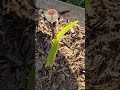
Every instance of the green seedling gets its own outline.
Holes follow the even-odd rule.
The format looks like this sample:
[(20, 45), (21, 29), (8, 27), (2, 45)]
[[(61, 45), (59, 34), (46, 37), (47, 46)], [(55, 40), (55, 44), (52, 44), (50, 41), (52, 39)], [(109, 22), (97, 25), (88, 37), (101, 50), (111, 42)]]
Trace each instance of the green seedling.
[(54, 65), (54, 61), (59, 47), (59, 44), (60, 40), (64, 35), (66, 33), (75, 26), (78, 22), (79, 21), (74, 21), (76, 22), (72, 22), (63, 28), (62, 28), (60, 32), (58, 32), (58, 33), (54, 38), (52, 41), (53, 43), (48, 55), (47, 60), (45, 64), (45, 67), (52, 67)]

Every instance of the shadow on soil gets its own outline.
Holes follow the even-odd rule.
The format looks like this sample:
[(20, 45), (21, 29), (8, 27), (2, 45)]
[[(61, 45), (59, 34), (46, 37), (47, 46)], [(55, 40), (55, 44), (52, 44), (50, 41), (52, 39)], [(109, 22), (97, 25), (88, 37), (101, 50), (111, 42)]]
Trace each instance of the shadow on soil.
[[(120, 11), (119, 6), (120, 3), (116, 1), (113, 2), (108, 0), (104, 1), (105, 0), (98, 1), (100, 0), (96, 0), (89, 6), (91, 7), (86, 8), (86, 48), (86, 58), (85, 62), (86, 74), (86, 89), (89, 90), (119, 90), (120, 86), (120, 67), (117, 66), (120, 66), (120, 30), (118, 29), (120, 25), (119, 20), (120, 22), (119, 16), (117, 12)], [(116, 4), (116, 6), (113, 5)], [(91, 12), (93, 13), (88, 13)], [(106, 12), (107, 11), (109, 12)]]
[[(3, 15), (3, 14), (4, 13), (0, 14), (0, 90), (25, 90), (26, 85), (28, 78), (28, 73), (30, 72), (32, 64), (34, 63), (35, 41), (34, 43), (35, 24), (33, 20), (26, 18), (26, 20), (23, 16), (22, 18), (18, 16), (15, 12), (10, 12)], [(4, 12), (4, 10), (1, 10), (0, 12)], [(2, 5), (1, 6), (3, 9)]]

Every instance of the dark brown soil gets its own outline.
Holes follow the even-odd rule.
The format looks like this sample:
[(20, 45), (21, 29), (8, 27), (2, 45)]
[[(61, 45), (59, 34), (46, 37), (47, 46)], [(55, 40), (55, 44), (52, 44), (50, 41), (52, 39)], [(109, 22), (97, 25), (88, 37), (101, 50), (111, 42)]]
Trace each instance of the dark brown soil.
[[(78, 25), (64, 36), (60, 43), (60, 47), (55, 61), (54, 67), (45, 69), (44, 66), (45, 60), (48, 54), (51, 44), (51, 38), (52, 36), (51, 31), (49, 27), (49, 23), (44, 19), (40, 11), (38, 16), (42, 19), (39, 20), (38, 28), (36, 30), (36, 38), (34, 38), (35, 32), (34, 34), (35, 28), (35, 19), (34, 8), (31, 6), (29, 1), (25, 0), (3, 0), (0, 4), (0, 88), (2, 88), (2, 90), (24, 90), (26, 86), (27, 80), (29, 80), (28, 73), (31, 71), (32, 65), (34, 62), (34, 54), (36, 57), (35, 61), (36, 69), (36, 90), (72, 90), (83, 89), (85, 88), (85, 84), (84, 79), (85, 81), (84, 70), (85, 67), (84, 62), (85, 62), (84, 53), (85, 36), (85, 32), (84, 28)], [(58, 31), (57, 29), (55, 33), (57, 33), (63, 26), (67, 25), (69, 21), (67, 21), (63, 19), (59, 19), (57, 25)], [(35, 44), (34, 39), (36, 42), (36, 53), (34, 53), (34, 48)], [(38, 20), (37, 17), (36, 20)]]
[(120, 86), (120, 64), (120, 12), (120, 2), (118, 2), (115, 0), (96, 0), (91, 5), (86, 8), (86, 54), (86, 64), (85, 62), (86, 68), (86, 89), (89, 90), (119, 90)]
[[(45, 19), (44, 18), (44, 14), (42, 10), (39, 10), (39, 21), (38, 26), (36, 30), (36, 58), (35, 62), (36, 68), (36, 90), (84, 90), (85, 88), (85, 77), (84, 73), (85, 65), (85, 29), (79, 25), (76, 26), (72, 29), (64, 36), (60, 42), (60, 45), (59, 50), (56, 57), (54, 66), (51, 68), (44, 68), (44, 66), (49, 49), (50, 51), (51, 44), (52, 30), (51, 30), (49, 22)], [(56, 22), (55, 27), (57, 28), (54, 32), (56, 33), (63, 27), (67, 25), (70, 22), (61, 18)]]
[[(21, 0), (1, 0), (0, 5), (0, 90), (25, 90), (26, 84), (29, 78), (28, 77), (29, 72), (31, 71), (32, 65), (34, 63), (35, 47), (35, 26), (36, 26), (35, 24), (34, 17), (31, 15), (35, 15), (34, 14), (34, 8), (28, 4), (27, 0), (22, 0), (22, 3)], [(33, 14), (31, 14), (32, 12)]]

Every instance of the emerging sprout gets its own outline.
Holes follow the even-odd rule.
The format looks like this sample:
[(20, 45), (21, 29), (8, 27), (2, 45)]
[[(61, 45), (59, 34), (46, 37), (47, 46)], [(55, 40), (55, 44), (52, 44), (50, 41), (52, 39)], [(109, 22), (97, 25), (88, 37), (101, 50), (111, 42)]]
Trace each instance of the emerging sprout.
[(58, 18), (58, 12), (54, 9), (49, 9), (45, 14), (45, 18), (51, 23), (55, 22)]
[(58, 33), (54, 38), (52, 41), (53, 41), (53, 43), (49, 52), (45, 66), (46, 67), (52, 67), (54, 65), (54, 61), (59, 47), (59, 44), (60, 40), (64, 35), (66, 33), (78, 23), (78, 21), (74, 21), (76, 22), (72, 22), (63, 28), (62, 28), (60, 32), (58, 32)]

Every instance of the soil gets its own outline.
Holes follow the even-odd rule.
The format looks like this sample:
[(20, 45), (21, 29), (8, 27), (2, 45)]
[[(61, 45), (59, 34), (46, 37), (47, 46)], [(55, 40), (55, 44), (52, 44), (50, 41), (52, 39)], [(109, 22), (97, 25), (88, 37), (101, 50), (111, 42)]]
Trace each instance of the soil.
[[(62, 39), (60, 43), (60, 47), (55, 61), (54, 67), (50, 68), (44, 68), (45, 61), (52, 43), (51, 40), (53, 36), (52, 31), (49, 26), (49, 22), (45, 19), (41, 10), (39, 10), (38, 18), (35, 18), (35, 14), (34, 12), (35, 8), (33, 4), (32, 6), (29, 1), (25, 0), (3, 0), (0, 4), (0, 88), (2, 88), (2, 90), (25, 90), (28, 80), (32, 80), (29, 78), (35, 78), (33, 77), (28, 78), (28, 74), (29, 74), (31, 70), (35, 59), (36, 73), (35, 71), (36, 79), (36, 90), (80, 90), (85, 89), (85, 78), (84, 74), (85, 64), (85, 33), (85, 29), (79, 25), (78, 25), (69, 31)], [(59, 20), (55, 23), (55, 27), (58, 29), (54, 31), (56, 33), (63, 27), (67, 25), (69, 22), (69, 20), (65, 20), (61, 18), (59, 18)], [(38, 20), (38, 25), (35, 34), (35, 27), (37, 23)], [(33, 88), (35, 88), (33, 87), (29, 89), (27, 90), (29, 90)], [(34, 40), (35, 42), (36, 40), (36, 46), (35, 44)], [(32, 86), (30, 84), (29, 87), (31, 87)], [(29, 82), (33, 82), (35, 81), (31, 81)], [(36, 35), (35, 37), (33, 36)]]
[(86, 47), (85, 51), (86, 50), (85, 54), (86, 54), (85, 66), (86, 70), (86, 89), (89, 90), (119, 90), (120, 86), (120, 82), (119, 84), (120, 78), (120, 67), (117, 66), (120, 66), (120, 26), (120, 2), (119, 2), (116, 0), (95, 0), (97, 1), (93, 1), (91, 5), (87, 7), (86, 8)]
[(0, 90), (25, 90), (26, 85), (29, 78), (28, 79), (28, 74), (30, 73), (32, 66), (34, 62), (35, 52), (35, 39), (34, 35), (35, 31), (35, 24), (34, 17), (30, 14), (33, 13), (34, 13), (34, 8), (28, 4), (26, 0), (17, 0), (18, 1), (14, 0), (2, 0), (0, 4)]
[[(3, 0), (0, 4), (0, 89), (5, 90), (21, 90), (25, 89), (26, 83), (28, 79), (28, 73), (31, 71), (31, 67), (34, 62), (34, 56), (35, 54), (35, 59), (36, 73), (35, 71), (36, 79), (36, 90), (85, 90), (85, 77), (86, 79), (86, 89), (95, 90), (119, 90), (120, 72), (120, 31), (118, 28), (120, 28), (120, 17), (119, 13), (120, 9), (120, 5), (119, 1), (116, 5), (117, 0), (97, 0), (93, 2), (92, 6), (86, 8), (86, 36), (85, 34), (85, 29), (79, 25), (70, 30), (62, 39), (60, 43), (59, 51), (58, 51), (54, 66), (51, 68), (44, 68), (45, 61), (52, 43), (51, 40), (53, 36), (51, 28), (49, 23), (44, 17), (43, 11), (39, 9), (39, 17), (35, 19), (38, 20), (38, 25), (36, 30), (36, 34), (35, 38), (34, 37), (35, 25), (33, 13), (34, 9), (30, 6), (26, 0), (11, 0)], [(58, 29), (54, 31), (56, 33), (63, 27), (71, 21), (60, 18), (55, 24), (55, 26)], [(34, 38), (37, 43), (34, 51), (34, 44)], [(86, 37), (86, 52), (85, 51), (85, 35)], [(84, 72), (84, 71), (86, 71), (86, 78)]]
[[(53, 34), (52, 35), (53, 29), (53, 27), (51, 30), (50, 23), (45, 19), (44, 14), (45, 11), (41, 10), (39, 10), (38, 16), (38, 25), (36, 31), (36, 51), (35, 55), (36, 59), (35, 58), (36, 74), (36, 90), (85, 90), (85, 74), (84, 76), (85, 68), (85, 28), (79, 25), (76, 26), (67, 33), (65, 35), (61, 40), (59, 50), (56, 57), (54, 65), (52, 68), (45, 68), (44, 65), (46, 61), (46, 58), (49, 52), (51, 46)], [(54, 23), (54, 32), (55, 34), (60, 31), (62, 27), (66, 26), (66, 25), (71, 21), (60, 18)]]

